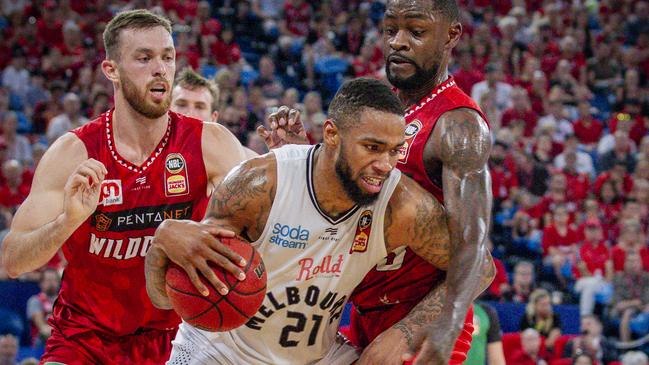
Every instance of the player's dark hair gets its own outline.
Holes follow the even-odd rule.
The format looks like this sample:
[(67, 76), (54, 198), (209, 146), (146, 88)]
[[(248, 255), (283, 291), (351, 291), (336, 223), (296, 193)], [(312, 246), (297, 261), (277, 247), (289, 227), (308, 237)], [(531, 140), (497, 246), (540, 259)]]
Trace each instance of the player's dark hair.
[(328, 115), (335, 123), (339, 129), (344, 129), (355, 126), (358, 121), (363, 108), (371, 108), (380, 111), (394, 114), (402, 116), (404, 112), (402, 104), (398, 98), (387, 85), (375, 79), (367, 78), (359, 78), (347, 81), (340, 87), (329, 106)]
[(219, 100), (220, 94), (218, 86), (213, 80), (209, 80), (198, 73), (191, 68), (187, 67), (182, 70), (175, 79), (176, 84), (184, 88), (192, 91), (201, 88), (206, 88), (212, 96), (211, 111), (218, 111)]
[(148, 29), (160, 26), (172, 34), (171, 24), (169, 20), (164, 17), (143, 9), (139, 9), (129, 11), (121, 12), (108, 23), (103, 33), (103, 39), (106, 51), (106, 55), (108, 59), (119, 59), (119, 54), (118, 50), (119, 46), (119, 37), (122, 30), (131, 29)]
[(439, 10), (452, 22), (459, 20), (459, 13), (460, 13), (458, 4), (456, 0), (432, 0), (434, 10)]

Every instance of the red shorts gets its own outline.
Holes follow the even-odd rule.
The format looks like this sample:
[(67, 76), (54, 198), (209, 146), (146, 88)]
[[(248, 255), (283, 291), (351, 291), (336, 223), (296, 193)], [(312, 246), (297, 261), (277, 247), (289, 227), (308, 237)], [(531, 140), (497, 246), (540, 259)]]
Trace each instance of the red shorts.
[[(394, 305), (386, 310), (380, 310), (368, 312), (361, 315), (353, 307), (350, 319), (350, 324), (348, 338), (355, 345), (359, 347), (365, 347), (377, 336), (382, 332), (405, 317), (410, 311), (412, 306), (400, 305)], [(453, 349), (453, 352), (449, 361), (449, 365), (460, 365), (464, 362), (471, 347), (471, 343), (473, 335), (473, 305), (471, 305), (467, 313), (463, 329), (460, 333)]]
[(147, 330), (137, 334), (117, 337), (102, 334), (92, 331), (68, 337), (61, 333), (57, 328), (53, 327), (51, 337), (47, 340), (45, 352), (41, 359), (40, 364), (45, 364), (49, 362), (70, 365), (86, 365), (90, 364), (105, 365), (163, 365), (169, 358), (172, 348), (171, 341), (175, 338), (176, 330)]

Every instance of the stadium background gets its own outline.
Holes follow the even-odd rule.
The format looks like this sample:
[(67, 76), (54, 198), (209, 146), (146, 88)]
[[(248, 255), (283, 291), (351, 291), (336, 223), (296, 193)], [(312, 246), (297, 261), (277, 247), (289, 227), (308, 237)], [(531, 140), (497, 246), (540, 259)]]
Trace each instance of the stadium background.
[[(503, 332), (517, 332), (532, 288), (547, 288), (556, 313), (560, 313), (563, 338), (580, 333), (578, 280), (589, 276), (607, 290), (598, 290), (594, 312), (604, 322), (606, 335), (619, 340), (615, 312), (607, 302), (630, 290), (645, 305), (649, 305), (649, 285), (632, 288), (612, 285), (604, 269), (608, 262), (614, 267), (617, 284), (632, 276), (624, 271), (625, 258), (639, 253), (644, 270), (632, 280), (649, 280), (649, 252), (646, 227), (649, 222), (649, 85), (649, 4), (641, 1), (460, 0), (464, 34), (454, 53), (450, 70), (460, 87), (477, 101), (489, 119), (495, 144), (490, 162), (495, 202), (491, 238), (493, 254), (498, 260), (498, 276), (484, 299), (497, 308)], [(328, 101), (345, 78), (366, 76), (384, 79), (383, 57), (380, 45), (381, 19), (386, 1), (352, 0), (150, 1), (1, 0), (0, 13), (0, 231), (4, 238), (16, 208), (28, 194), (35, 166), (51, 141), (111, 107), (112, 87), (98, 67), (105, 54), (100, 34), (117, 11), (145, 7), (171, 18), (177, 50), (177, 70), (190, 66), (216, 81), (220, 89), (219, 120), (250, 148), (264, 153), (264, 143), (252, 132), (274, 107), (281, 105), (302, 109), (302, 119), (313, 142), (319, 141)], [(41, 270), (10, 281), (0, 266), (0, 333), (15, 333), (20, 339), (19, 358), (40, 355), (43, 337), (31, 328), (27, 313), (28, 298), (40, 291)], [(605, 245), (595, 249), (583, 243), (588, 229), (600, 229)], [(649, 318), (635, 328), (632, 337), (641, 339), (649, 330)], [(58, 255), (47, 266), (61, 271), (66, 262)], [(523, 261), (532, 263), (534, 283), (525, 271)], [(44, 302), (31, 302), (30, 316)]]

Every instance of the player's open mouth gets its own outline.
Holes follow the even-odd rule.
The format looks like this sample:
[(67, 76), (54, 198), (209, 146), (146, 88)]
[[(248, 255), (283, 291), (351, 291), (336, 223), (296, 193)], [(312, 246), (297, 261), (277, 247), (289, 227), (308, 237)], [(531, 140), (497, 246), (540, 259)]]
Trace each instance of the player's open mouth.
[(160, 85), (155, 85), (148, 90), (156, 97), (161, 98), (166, 94), (167, 89), (165, 85), (162, 85), (158, 84)]
[(383, 183), (385, 179), (384, 178), (380, 178), (365, 176), (361, 178), (361, 180), (365, 186), (365, 189), (373, 193), (377, 193), (381, 190)]

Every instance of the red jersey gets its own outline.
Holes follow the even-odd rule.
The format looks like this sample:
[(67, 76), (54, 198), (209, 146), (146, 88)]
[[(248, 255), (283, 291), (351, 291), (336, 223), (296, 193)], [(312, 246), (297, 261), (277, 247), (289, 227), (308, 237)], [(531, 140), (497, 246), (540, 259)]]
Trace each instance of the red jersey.
[(145, 290), (144, 259), (150, 247), (156, 227), (165, 219), (190, 219), (198, 221), (203, 218), (208, 203), (207, 188), (208, 181), (201, 147), (202, 121), (170, 112), (166, 133), (150, 157), (140, 166), (136, 166), (123, 159), (115, 149), (111, 110), (91, 122), (72, 131), (85, 145), (88, 155), (104, 164), (108, 172), (102, 185), (100, 201), (95, 212), (71, 235), (62, 248), (68, 264), (63, 276), (60, 293), (54, 308), (53, 325), (69, 336), (92, 330), (122, 337), (148, 329), (174, 329), (181, 321), (173, 311), (156, 309), (151, 303)]
[[(366, 346), (379, 334), (401, 319), (438, 284), (444, 279), (444, 272), (435, 268), (408, 249), (403, 249), (390, 254), (383, 263), (378, 265), (368, 273), (352, 295), (352, 301), (357, 309), (351, 313), (352, 340), (357, 339), (361, 346)], [(449, 111), (460, 108), (474, 109), (486, 121), (487, 119), (474, 101), (455, 84), (454, 77), (451, 77), (441, 84), (419, 103), (411, 107), (406, 113), (406, 142), (400, 152), (400, 158), (397, 168), (412, 178), (433, 195), (442, 203), (444, 203), (442, 187), (431, 181), (424, 167), (423, 154), (425, 146), (439, 117)], [(355, 337), (355, 323), (359, 323), (363, 329), (365, 338)], [(360, 316), (359, 313), (375, 312), (380, 317), (370, 323), (371, 316)], [(369, 320), (363, 325), (364, 317)]]

